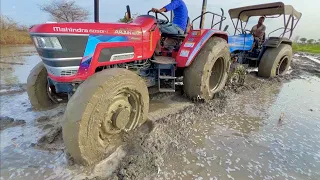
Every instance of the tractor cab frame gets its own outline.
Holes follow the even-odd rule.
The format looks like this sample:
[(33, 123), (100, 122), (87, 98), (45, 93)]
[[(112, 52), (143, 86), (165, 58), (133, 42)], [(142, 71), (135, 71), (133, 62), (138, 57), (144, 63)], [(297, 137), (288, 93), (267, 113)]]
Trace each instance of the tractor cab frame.
[[(248, 64), (249, 66), (258, 67), (261, 59), (267, 48), (278, 48), (282, 44), (287, 44), (291, 46), (292, 42), (290, 39), (302, 15), (301, 13), (297, 11), (290, 5), (286, 5), (281, 2), (275, 2), (277, 3), (272, 3), (255, 5), (230, 9), (229, 12), (230, 17), (235, 30), (234, 31), (234, 35), (229, 37), (229, 41), (231, 53), (236, 54), (236, 58), (240, 59), (240, 63)], [(270, 32), (267, 37), (264, 33), (264, 38), (262, 43), (260, 43), (256, 46), (255, 40), (251, 34), (251, 30), (246, 29), (249, 21), (252, 17), (260, 17), (262, 16), (268, 19), (280, 18), (283, 17), (283, 27), (278, 28)], [(277, 36), (274, 34), (277, 32), (281, 30), (284, 30)], [(239, 46), (239, 41), (243, 41), (243, 43)]]
[[(249, 21), (251, 17), (259, 16), (263, 16), (266, 18), (281, 18), (282, 15), (283, 17), (283, 27), (278, 28), (273, 31), (269, 33), (268, 38), (273, 33), (280, 30), (283, 30), (279, 37), (282, 38), (287, 34), (289, 33), (289, 39), (291, 38), (293, 31), (296, 27), (302, 15), (302, 14), (297, 11), (290, 5), (284, 5), (284, 3), (280, 2), (275, 2), (277, 3), (264, 4), (252, 6), (242, 7), (240, 8), (230, 9), (229, 12), (231, 20), (235, 29), (234, 35), (235, 34), (236, 36), (237, 31), (243, 34), (245, 33), (248, 22)], [(239, 31), (239, 27), (240, 25), (240, 29)]]

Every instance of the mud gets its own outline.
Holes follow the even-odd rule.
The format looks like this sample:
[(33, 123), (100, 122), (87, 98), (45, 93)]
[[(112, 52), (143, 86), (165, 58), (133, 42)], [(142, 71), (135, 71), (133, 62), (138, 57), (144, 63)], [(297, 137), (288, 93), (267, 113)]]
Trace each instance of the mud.
[[(259, 174), (264, 161), (270, 161), (273, 167), (283, 169), (283, 174), (273, 178), (273, 180), (284, 176), (285, 171), (289, 174), (288, 179), (299, 179), (298, 175), (288, 173), (287, 168), (294, 174), (294, 166), (288, 165), (289, 159), (283, 156), (287, 156), (294, 160), (297, 156), (301, 157), (295, 146), (311, 146), (306, 140), (294, 139), (289, 141), (294, 145), (289, 147), (284, 146), (284, 140), (271, 138), (274, 146), (279, 144), (287, 152), (295, 152), (294, 156), (282, 154), (275, 148), (263, 153), (264, 144), (254, 144), (272, 136), (267, 134), (267, 138), (259, 134), (253, 136), (252, 133), (270, 133), (280, 132), (294, 122), (290, 120), (292, 112), (290, 112), (291, 106), (282, 105), (278, 107), (280, 112), (270, 114), (269, 110), (281, 88), (285, 83), (290, 88), (300, 88), (291, 81), (309, 82), (308, 77), (317, 75), (320, 65), (316, 62), (311, 60), (304, 54), (296, 54), (289, 74), (273, 79), (265, 79), (257, 78), (255, 71), (248, 73), (244, 86), (229, 86), (215, 96), (214, 100), (207, 102), (191, 102), (178, 92), (174, 94), (155, 94), (151, 96), (149, 121), (140, 128), (125, 135), (124, 139), (125, 143), (113, 155), (92, 167), (84, 167), (76, 165), (66, 153), (62, 138), (60, 120), (66, 105), (62, 105), (55, 110), (39, 113), (31, 110), (24, 91), (11, 91), (13, 84), (22, 84), (26, 82), (25, 76), (33, 64), (28, 58), (33, 58), (33, 55), (24, 57), (27, 63), (23, 62), (27, 67), (27, 72), (17, 73), (21, 65), (13, 65), (12, 71), (15, 76), (22, 76), (12, 81), (10, 76), (6, 76), (6, 80), (1, 79), (1, 97), (1, 103), (13, 108), (1, 107), (1, 111), (4, 115), (18, 119), (25, 117), (27, 123), (22, 130), (18, 127), (7, 128), (2, 131), (1, 155), (3, 159), (1, 163), (1, 178), (8, 179), (161, 179), (225, 179), (231, 179), (236, 177), (260, 179), (264, 176), (256, 176), (249, 171)], [(320, 167), (309, 157), (304, 160), (307, 165), (299, 164), (302, 172), (318, 179), (316, 167)], [(320, 112), (320, 107), (314, 106), (305, 106), (308, 115), (306, 119), (307, 123)], [(246, 162), (246, 155), (242, 152), (247, 152), (258, 157), (254, 162)], [(318, 146), (316, 133), (310, 137), (316, 146)], [(320, 128), (320, 124), (307, 124), (302, 127), (311, 127)], [(294, 133), (299, 133), (300, 126), (295, 126)], [(238, 168), (247, 173), (233, 174), (238, 172)], [(310, 154), (309, 149), (304, 149), (304, 154)], [(259, 160), (264, 154), (268, 158)], [(234, 157), (239, 154), (238, 158), (232, 159), (227, 156)], [(260, 120), (271, 118), (270, 122)], [(318, 159), (316, 149), (314, 159)], [(225, 167), (224, 164), (230, 164), (235, 165)], [(306, 90), (305, 94), (314, 90)], [(291, 134), (295, 139), (297, 134)], [(207, 151), (211, 148), (217, 151)], [(234, 148), (233, 152), (227, 148)], [(270, 172), (274, 170), (266, 167)], [(307, 98), (306, 102), (313, 101)], [(313, 55), (316, 60), (320, 58)], [(283, 135), (277, 133), (277, 137)], [(289, 108), (286, 112), (284, 108)], [(20, 112), (15, 114), (10, 112)], [(301, 136), (305, 136), (302, 132)], [(263, 155), (259, 155), (260, 151)]]
[[(267, 79), (256, 78), (256, 71), (246, 76), (246, 83), (242, 86), (231, 86), (227, 87), (221, 92), (217, 94), (214, 100), (204, 103), (197, 103), (182, 110), (176, 114), (172, 114), (153, 123), (153, 131), (148, 134), (143, 133), (139, 130), (132, 132), (127, 135), (127, 141), (128, 143), (125, 148), (127, 154), (121, 162), (118, 168), (110, 178), (93, 178), (96, 179), (108, 179), (112, 180), (119, 179), (151, 179), (161, 172), (161, 167), (167, 167), (164, 163), (166, 157), (186, 150), (187, 146), (186, 142), (190, 141), (193, 129), (189, 128), (203, 120), (224, 116), (227, 110), (228, 112), (227, 106), (230, 101), (237, 96), (244, 96), (256, 93), (264, 89), (278, 87), (282, 84), (291, 80), (300, 78), (306, 72), (313, 73), (318, 67), (318, 66), (309, 61), (305, 62), (305, 59), (295, 59), (292, 65), (292, 72), (277, 78)], [(244, 130), (240, 136), (245, 136), (248, 130)], [(278, 125), (283, 124), (281, 117), (278, 121)], [(302, 62), (308, 64), (304, 66), (299, 66)], [(157, 96), (151, 99), (158, 99)], [(253, 124), (256, 122), (254, 121), (249, 124)]]
[(8, 128), (12, 127), (21, 126), (26, 124), (26, 121), (24, 120), (16, 120), (13, 118), (8, 117), (6, 116), (4, 117), (0, 116), (0, 131), (1, 131)]
[[(127, 142), (129, 142), (126, 147), (127, 155), (121, 162), (120, 166), (110, 179), (144, 179), (159, 173), (164, 165), (164, 157), (182, 150), (186, 148), (185, 142), (188, 142), (190, 137), (191, 127), (196, 123), (204, 119), (220, 116), (225, 113), (228, 97), (233, 92), (225, 91), (220, 93), (219, 93), (215, 100), (208, 102), (195, 104), (175, 114), (172, 114), (155, 122), (153, 131), (149, 134), (145, 134), (140, 131), (131, 132), (128, 136)], [(246, 89), (252, 89), (253, 85), (255, 90), (257, 85), (248, 84)]]
[(63, 145), (62, 132), (62, 127), (60, 126), (56, 127), (47, 128), (50, 129), (49, 132), (40, 138), (35, 146), (37, 148), (39, 148), (43, 150), (49, 150), (47, 151), (58, 150), (62, 150), (66, 147)]

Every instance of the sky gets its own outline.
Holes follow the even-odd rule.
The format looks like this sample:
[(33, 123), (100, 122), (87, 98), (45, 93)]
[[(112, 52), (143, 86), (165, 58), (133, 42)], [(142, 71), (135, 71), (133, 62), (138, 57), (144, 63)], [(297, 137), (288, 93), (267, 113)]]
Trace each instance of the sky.
[[(50, 0), (1, 0), (1, 14), (8, 16), (21, 24), (28, 25), (43, 23), (51, 20), (49, 15), (39, 10), (39, 4), (50, 2)], [(170, 0), (100, 0), (100, 22), (114, 22), (123, 17), (126, 10), (126, 5), (130, 5), (132, 13), (146, 14), (152, 7), (160, 8), (170, 2)], [(294, 32), (293, 38), (297, 36), (316, 39), (320, 39), (320, 15), (319, 10), (320, 4), (320, 0), (281, 0), (286, 4), (292, 5), (295, 9), (303, 14), (301, 19), (297, 27)], [(220, 14), (220, 8), (224, 9), (227, 19), (222, 26), (230, 25), (228, 32), (233, 34), (233, 30), (231, 21), (227, 13), (229, 9), (243, 6), (266, 3), (273, 2), (277, 2), (280, 0), (228, 0), (224, 1), (218, 0), (208, 0), (207, 11), (212, 11)], [(201, 12), (202, 0), (184, 0), (189, 10), (189, 15), (190, 19), (194, 19), (195, 17), (199, 16)], [(264, 22), (267, 27), (267, 33), (278, 28), (283, 26), (283, 19), (268, 19)], [(88, 21), (93, 21), (93, 0), (76, 0), (77, 4), (89, 10), (91, 15)], [(248, 30), (256, 23), (257, 19), (252, 19), (248, 24)], [(209, 17), (206, 18), (209, 22)]]

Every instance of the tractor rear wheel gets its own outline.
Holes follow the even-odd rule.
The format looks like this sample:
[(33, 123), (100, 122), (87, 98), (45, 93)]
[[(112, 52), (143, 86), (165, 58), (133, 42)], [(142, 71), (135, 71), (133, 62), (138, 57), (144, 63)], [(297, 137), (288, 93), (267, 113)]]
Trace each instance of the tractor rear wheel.
[(286, 44), (279, 44), (281, 45), (277, 48), (268, 48), (263, 55), (260, 62), (258, 70), (258, 74), (259, 76), (267, 78), (285, 74), (289, 68), (291, 64), (292, 60), (292, 48), (290, 45)]
[(100, 160), (109, 155), (121, 144), (123, 133), (131, 130), (139, 126), (145, 122), (147, 118), (149, 107), (149, 96), (147, 87), (143, 79), (136, 74), (128, 70), (115, 68), (102, 71), (95, 74), (82, 83), (69, 101), (66, 110), (63, 121), (63, 139), (68, 152), (75, 161), (80, 164), (89, 165)]
[(28, 77), (27, 82), (27, 93), (31, 104), (34, 109), (39, 110), (46, 110), (52, 108), (53, 108), (56, 103), (52, 97), (50, 96), (50, 92), (49, 90), (47, 76), (48, 76), (47, 71), (43, 63), (44, 62), (39, 62), (31, 71)]
[(227, 42), (223, 39), (219, 37), (211, 37), (202, 48), (199, 53), (190, 66), (185, 69), (184, 74), (184, 91), (186, 95), (193, 99), (199, 99), (208, 100), (213, 99), (215, 93), (221, 91), (224, 87), (226, 83), (228, 76), (228, 71), (230, 64), (230, 53), (229, 48)]

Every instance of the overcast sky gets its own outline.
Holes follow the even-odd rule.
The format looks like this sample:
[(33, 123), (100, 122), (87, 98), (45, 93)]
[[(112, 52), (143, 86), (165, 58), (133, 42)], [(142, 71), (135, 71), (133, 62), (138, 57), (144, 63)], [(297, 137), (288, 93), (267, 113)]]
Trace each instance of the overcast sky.
[[(22, 24), (31, 25), (45, 22), (50, 20), (49, 16), (39, 10), (38, 4), (49, 2), (51, 0), (1, 0), (1, 13), (10, 17)], [(130, 5), (132, 13), (136, 13), (143, 14), (153, 7), (160, 8), (169, 3), (170, 0), (100, 0), (100, 22), (113, 22), (120, 18), (124, 15), (126, 5)], [(289, 4), (294, 6), (296, 10), (297, 10), (303, 14), (302, 18), (296, 29), (293, 37), (299, 35), (308, 38), (320, 39), (320, 0), (283, 0), (284, 4)], [(207, 11), (220, 12), (220, 8), (224, 9), (228, 18), (224, 25), (228, 24), (232, 25), (228, 16), (227, 11), (232, 8), (249, 5), (273, 2), (278, 2), (275, 0), (224, 0), (226, 1), (218, 0), (208, 0), (208, 4)], [(199, 15), (201, 11), (202, 0), (185, 0), (186, 3), (189, 10), (189, 17), (192, 19)], [(267, 33), (282, 26), (282, 19), (268, 19), (265, 23), (267, 27)], [(92, 13), (89, 21), (93, 21), (93, 0), (77, 0), (77, 3), (81, 6), (87, 8)], [(253, 19), (248, 25), (248, 29), (257, 22)], [(233, 34), (232, 29), (230, 26), (229, 32)]]

